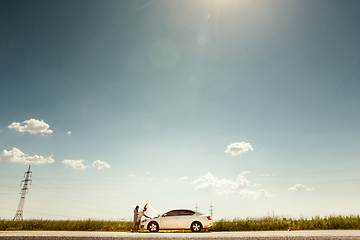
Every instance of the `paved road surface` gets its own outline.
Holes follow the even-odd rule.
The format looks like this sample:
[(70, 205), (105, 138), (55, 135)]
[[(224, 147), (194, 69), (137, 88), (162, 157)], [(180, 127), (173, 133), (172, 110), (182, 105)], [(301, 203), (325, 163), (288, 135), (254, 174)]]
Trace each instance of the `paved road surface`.
[(240, 239), (244, 240), (247, 239), (253, 240), (262, 239), (301, 240), (333, 240), (338, 239), (345, 240), (343, 239), (360, 240), (360, 230), (326, 230), (322, 231), (275, 231), (253, 232), (235, 232), (187, 233), (141, 233), (119, 232), (78, 232), (56, 231), (0, 231), (0, 240), (10, 240), (8, 239), (16, 240), (20, 239), (33, 240), (42, 240), (47, 239), (56, 240), (60, 239), (75, 240), (88, 240), (92, 239), (96, 240), (103, 239), (109, 240), (116, 239), (128, 240), (143, 239), (147, 240), (150, 239), (192, 239), (196, 240), (209, 239), (223, 239), (227, 240)]

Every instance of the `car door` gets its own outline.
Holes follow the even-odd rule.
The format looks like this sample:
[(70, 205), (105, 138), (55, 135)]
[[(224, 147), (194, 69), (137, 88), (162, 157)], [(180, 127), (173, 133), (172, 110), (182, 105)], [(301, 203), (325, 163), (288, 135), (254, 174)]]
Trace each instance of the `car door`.
[(190, 210), (182, 210), (178, 213), (180, 213), (178, 217), (178, 228), (182, 229), (187, 228), (189, 228), (191, 223), (192, 223), (194, 219), (193, 214), (194, 216), (195, 212)]
[(176, 229), (178, 224), (179, 210), (173, 210), (164, 214), (161, 219), (161, 224), (160, 228), (163, 229)]

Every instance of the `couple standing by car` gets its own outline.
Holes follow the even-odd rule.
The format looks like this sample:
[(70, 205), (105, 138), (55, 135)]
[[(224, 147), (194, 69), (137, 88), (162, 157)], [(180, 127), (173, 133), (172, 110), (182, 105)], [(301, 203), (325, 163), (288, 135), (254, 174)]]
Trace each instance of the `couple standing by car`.
[(139, 232), (140, 225), (141, 219), (144, 216), (148, 218), (152, 218), (148, 216), (144, 213), (146, 212), (148, 203), (146, 203), (143, 209), (139, 212), (138, 213), (139, 207), (138, 205), (137, 205), (134, 210), (134, 225), (132, 229), (131, 228), (131, 232)]

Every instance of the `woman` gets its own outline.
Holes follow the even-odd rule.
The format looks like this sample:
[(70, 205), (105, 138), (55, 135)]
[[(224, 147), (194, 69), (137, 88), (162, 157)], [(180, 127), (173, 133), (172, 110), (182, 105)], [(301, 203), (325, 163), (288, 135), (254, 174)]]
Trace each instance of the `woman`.
[(131, 232), (138, 232), (138, 230), (136, 230), (136, 227), (139, 225), (140, 221), (139, 223), (138, 218), (139, 212), (138, 214), (139, 206), (137, 205), (134, 210), (134, 225), (132, 229), (131, 228)]

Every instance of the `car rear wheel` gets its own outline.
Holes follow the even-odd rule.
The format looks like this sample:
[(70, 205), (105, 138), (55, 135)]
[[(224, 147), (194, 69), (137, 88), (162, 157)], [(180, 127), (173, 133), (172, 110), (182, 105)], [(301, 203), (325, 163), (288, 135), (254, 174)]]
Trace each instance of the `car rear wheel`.
[(191, 231), (194, 232), (200, 232), (202, 228), (202, 226), (200, 222), (193, 222), (191, 225)]
[(148, 226), (148, 230), (151, 232), (158, 232), (159, 231), (159, 227), (158, 223), (154, 222), (150, 222)]

